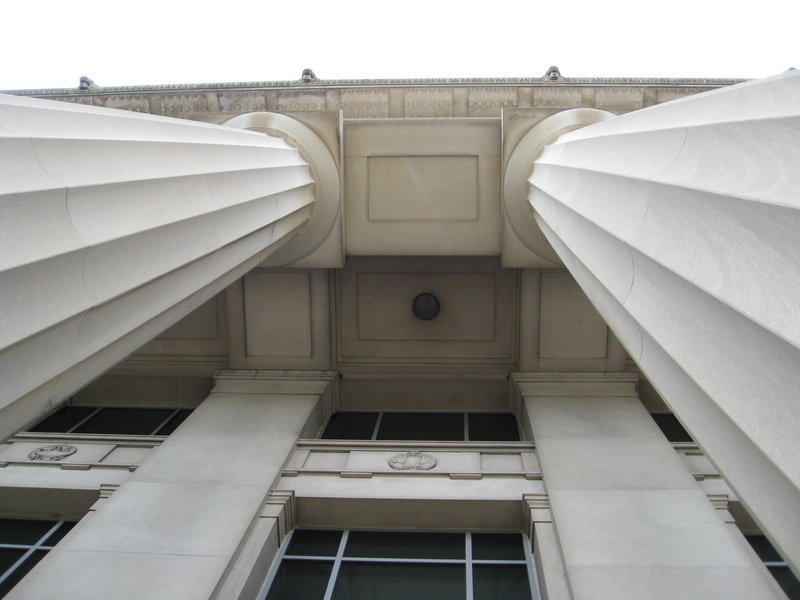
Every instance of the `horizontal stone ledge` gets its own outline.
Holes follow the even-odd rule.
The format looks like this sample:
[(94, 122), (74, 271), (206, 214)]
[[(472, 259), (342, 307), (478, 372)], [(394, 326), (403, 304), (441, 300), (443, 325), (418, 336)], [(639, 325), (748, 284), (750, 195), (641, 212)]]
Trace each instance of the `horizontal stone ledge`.
[(542, 480), (542, 472), (502, 471), (460, 472), (448, 470), (406, 470), (400, 471), (391, 469), (366, 471), (357, 471), (337, 469), (300, 468), (298, 469), (289, 469), (282, 471), (281, 476), (286, 477), (298, 477), (306, 475), (317, 476), (338, 476), (342, 478), (371, 478), (375, 476), (403, 476), (448, 477), (452, 479), (480, 479), (484, 477), (523, 478), (529, 481)]
[(166, 440), (168, 436), (147, 436), (116, 434), (94, 434), (58, 433), (19, 432), (7, 441), (12, 442), (39, 442), (48, 443), (64, 441), (69, 442), (78, 442), (125, 445), (144, 447), (157, 447)]

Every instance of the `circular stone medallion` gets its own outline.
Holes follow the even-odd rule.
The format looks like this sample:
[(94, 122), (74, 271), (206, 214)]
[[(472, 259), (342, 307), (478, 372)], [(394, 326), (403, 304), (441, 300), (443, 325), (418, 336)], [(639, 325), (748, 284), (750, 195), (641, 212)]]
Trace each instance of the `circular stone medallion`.
[(389, 466), (396, 470), (429, 470), (435, 467), (438, 462), (436, 458), (429, 454), (418, 451), (411, 451), (405, 453), (397, 454), (389, 460)]
[(75, 446), (64, 444), (59, 444), (37, 448), (29, 453), (28, 457), (30, 460), (53, 461), (59, 461), (77, 452), (77, 448)]

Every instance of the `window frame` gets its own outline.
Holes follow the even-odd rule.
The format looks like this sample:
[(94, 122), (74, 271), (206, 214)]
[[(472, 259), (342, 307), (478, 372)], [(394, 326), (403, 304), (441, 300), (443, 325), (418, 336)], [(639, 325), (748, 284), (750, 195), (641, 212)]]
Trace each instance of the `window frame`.
[(46, 541), (69, 523), (73, 525), (77, 522), (64, 519), (44, 519), (20, 518), (1, 516), (0, 521), (33, 521), (50, 523), (53, 525), (33, 544), (17, 544), (4, 542), (0, 538), (0, 549), (26, 550), (23, 555), (4, 571), (0, 575), (0, 599), (11, 592), (19, 581), (9, 588), (4, 593), (1, 588), (7, 581), (21, 570), (23, 571), (20, 581), (25, 578), (28, 574), (38, 563), (38, 560), (28, 568), (24, 567), (37, 552), (47, 553), (55, 547), (60, 539), (50, 545)]
[[(148, 437), (156, 436), (167, 437), (171, 434), (160, 433), (165, 428), (184, 411), (190, 411), (175, 428), (181, 425), (195, 409), (190, 407), (135, 406), (121, 405), (93, 405), (65, 404), (45, 415), (24, 429), (20, 433), (42, 436), (65, 435), (96, 436), (125, 436)], [(145, 411), (152, 410), (170, 411), (150, 433), (132, 434), (121, 433), (109, 431), (97, 433), (80, 432), (76, 430), (106, 410), (114, 409), (139, 410)], [(89, 414), (76, 422), (65, 431), (56, 431), (48, 430), (34, 431), (33, 429), (60, 412), (60, 411), (71, 408), (80, 408), (93, 409)]]
[[(429, 442), (440, 442), (444, 441), (455, 442), (469, 442), (473, 441), (484, 442), (525, 442), (524, 431), (517, 418), (512, 412), (485, 412), (487, 413), (464, 411), (408, 411), (386, 410), (346, 410), (344, 411), (337, 411), (330, 415), (321, 428), (318, 439), (323, 440), (348, 440), (381, 442), (402, 441)], [(406, 438), (378, 438), (382, 422), (385, 414), (423, 415), (427, 414), (434, 415), (461, 415), (463, 423), (463, 439), (456, 440), (444, 439), (430, 439), (410, 440)], [(481, 414), (494, 415), (507, 415), (513, 418), (517, 436), (517, 440), (470, 440), (469, 416), (480, 416)], [(345, 414), (376, 414), (377, 416), (370, 438), (343, 438), (335, 437), (329, 438), (323, 437), (333, 419), (338, 415)]]
[[(541, 600), (537, 573), (530, 542), (523, 532), (515, 531), (459, 531), (413, 530), (343, 529), (295, 528), (287, 534), (275, 555), (264, 582), (257, 595), (255, 600), (266, 600), (285, 558), (291, 560), (329, 562), (333, 563), (323, 600), (332, 600), (342, 562), (356, 563), (401, 564), (450, 564), (463, 565), (465, 569), (466, 585), (465, 600), (474, 600), (474, 575), (473, 566), (478, 565), (525, 565), (528, 577), (528, 584), (531, 600)], [(372, 557), (348, 557), (344, 555), (350, 534), (352, 531), (365, 532), (398, 533), (409, 532), (459, 534), (464, 536), (465, 554), (464, 559), (404, 558)], [(472, 534), (497, 533), (518, 535), (523, 548), (524, 560), (502, 560), (474, 559), (472, 549)], [(341, 535), (335, 556), (288, 555), (287, 551), (297, 530), (318, 531), (340, 531)]]
[[(796, 587), (800, 587), (800, 579), (794, 573), (788, 563), (778, 551), (764, 533), (760, 532), (749, 532), (743, 534), (747, 542), (762, 563), (779, 586), (788, 595), (776, 573), (773, 569), (784, 569), (789, 575), (791, 580), (796, 583)], [(762, 557), (759, 553), (753, 541), (757, 538), (765, 543), (768, 549), (772, 551), (781, 560), (768, 560)]]

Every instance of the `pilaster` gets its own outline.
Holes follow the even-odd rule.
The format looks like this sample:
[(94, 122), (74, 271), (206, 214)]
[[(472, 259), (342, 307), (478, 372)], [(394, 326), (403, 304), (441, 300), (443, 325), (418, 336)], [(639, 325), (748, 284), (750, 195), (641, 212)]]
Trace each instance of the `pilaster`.
[(237, 597), (241, 591), (260, 584), (260, 577), (271, 562), (272, 553), (294, 521), (293, 498), (269, 493), (300, 436), (316, 435), (333, 403), (335, 375), (327, 372), (285, 373), (275, 372), (232, 372), (219, 375), (212, 393), (170, 437), (142, 465), (133, 476), (97, 505), (11, 594), (9, 598), (139, 599), (212, 598), (227, 589), (225, 597)]
[[(524, 418), (533, 434), (552, 513), (555, 537), (544, 528), (539, 544), (559, 545), (570, 592), (575, 600), (604, 598), (627, 599), (680, 599), (782, 598), (781, 592), (764, 567), (755, 558), (740, 533), (723, 520), (641, 404), (635, 390), (635, 377), (626, 374), (541, 376), (534, 374), (519, 374), (514, 377), (524, 401)], [(552, 581), (558, 564), (550, 569)]]

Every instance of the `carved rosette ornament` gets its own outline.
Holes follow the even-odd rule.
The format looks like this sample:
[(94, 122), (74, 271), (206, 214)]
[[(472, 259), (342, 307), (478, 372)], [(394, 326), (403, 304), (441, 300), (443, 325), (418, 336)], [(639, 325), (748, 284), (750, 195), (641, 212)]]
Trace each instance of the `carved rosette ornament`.
[(28, 458), (31, 460), (46, 461), (60, 461), (67, 457), (76, 453), (78, 449), (74, 446), (65, 444), (58, 444), (37, 448), (28, 454)]
[(437, 459), (431, 455), (420, 451), (412, 451), (404, 453), (398, 454), (392, 457), (389, 461), (389, 466), (396, 470), (429, 470), (433, 468), (437, 465)]

